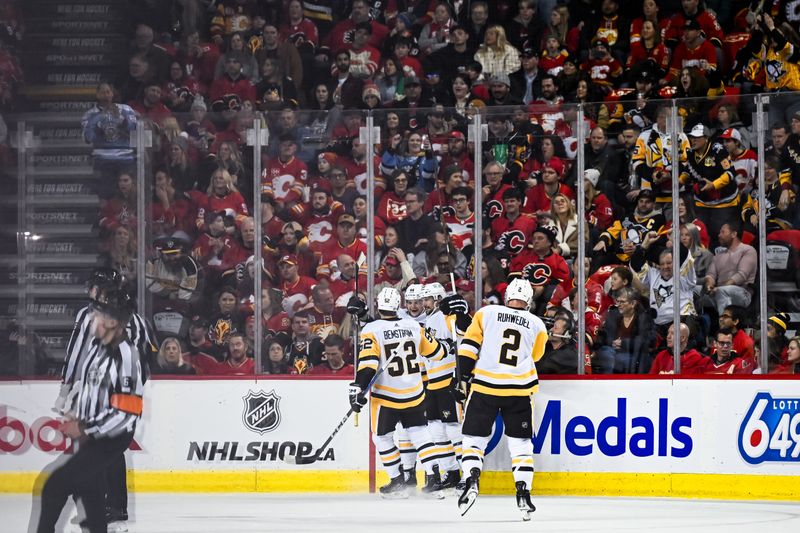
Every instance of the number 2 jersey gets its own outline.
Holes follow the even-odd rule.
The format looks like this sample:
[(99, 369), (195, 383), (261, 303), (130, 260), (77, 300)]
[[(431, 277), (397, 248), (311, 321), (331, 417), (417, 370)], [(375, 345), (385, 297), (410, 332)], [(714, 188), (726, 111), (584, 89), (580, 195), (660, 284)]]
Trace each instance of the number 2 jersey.
[(462, 375), (472, 368), (471, 390), (493, 396), (529, 396), (538, 391), (538, 376), (535, 364), (543, 355), (548, 337), (546, 327), (539, 318), (527, 311), (498, 305), (489, 305), (476, 312), (459, 348), (460, 363)]
[(398, 318), (394, 320), (381, 319), (376, 320), (364, 326), (361, 333), (356, 382), (365, 390), (373, 376), (386, 362), (390, 361), (384, 372), (378, 377), (371, 390), (372, 399), (376, 404), (397, 409), (406, 409), (420, 405), (425, 397), (421, 368), (417, 356), (424, 357), (432, 361), (442, 360), (446, 352), (441, 344), (415, 320)]

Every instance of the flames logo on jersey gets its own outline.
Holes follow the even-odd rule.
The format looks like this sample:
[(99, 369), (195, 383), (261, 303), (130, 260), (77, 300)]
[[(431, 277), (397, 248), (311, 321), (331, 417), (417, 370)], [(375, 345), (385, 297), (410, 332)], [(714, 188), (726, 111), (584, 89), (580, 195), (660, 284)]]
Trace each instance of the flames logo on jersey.
[(331, 223), (327, 221), (322, 221), (324, 222), (315, 223), (308, 226), (308, 238), (310, 243), (323, 242), (327, 242), (333, 236), (333, 227)]
[(233, 324), (231, 319), (223, 319), (221, 318), (216, 321), (209, 330), (209, 339), (218, 346), (224, 345), (227, 341), (228, 336), (233, 332)]
[(518, 254), (522, 252), (527, 242), (526, 238), (523, 232), (519, 230), (511, 230), (503, 233), (498, 240), (498, 247), (507, 251), (512, 254)]
[(242, 418), (244, 424), (247, 429), (262, 435), (277, 428), (281, 421), (281, 416), (279, 408), (280, 397), (273, 390), (268, 393), (262, 391), (254, 392), (249, 390), (247, 395), (243, 397), (244, 407)]
[(551, 268), (547, 264), (541, 263), (530, 263), (524, 266), (522, 271), (524, 279), (526, 279), (536, 286), (545, 285), (552, 276)]
[(492, 200), (487, 202), (485, 206), (485, 216), (491, 221), (503, 215), (504, 209), (503, 205), (500, 201), (496, 200)]

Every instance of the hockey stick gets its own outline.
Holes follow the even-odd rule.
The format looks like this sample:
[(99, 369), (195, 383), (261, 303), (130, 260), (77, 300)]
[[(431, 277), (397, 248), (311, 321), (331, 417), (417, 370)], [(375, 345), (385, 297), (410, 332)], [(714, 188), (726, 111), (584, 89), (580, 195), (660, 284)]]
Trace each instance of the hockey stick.
[[(455, 350), (455, 365), (456, 379), (460, 379), (460, 367), (458, 353), (459, 344), (458, 341), (458, 335), (456, 331), (457, 325), (455, 320), (452, 327), (454, 328), (450, 331)], [(441, 214), (441, 223), (445, 238), (446, 249), (449, 261), (453, 257), (451, 253), (450, 242), (450, 234), (449, 229), (444, 219), (444, 206), (442, 205), (440, 210)], [(458, 294), (456, 288), (454, 278), (454, 265), (451, 266), (449, 275), (451, 283), (451, 287), (453, 294)], [(440, 200), (444, 198), (444, 194), (442, 193)]]
[[(351, 406), (347, 412), (324, 442), (312, 456), (301, 456), (297, 455), (289, 456), (285, 456), (281, 458), (285, 463), (290, 464), (305, 465), (315, 463), (321, 458), (322, 454), (347, 421), (351, 414), (355, 412)], [(392, 355), (376, 373), (370, 381), (365, 391), (365, 395), (370, 392), (374, 384), (380, 376), (390, 364), (401, 356), (396, 350)]]
[[(357, 363), (357, 357), (360, 334), (360, 319), (354, 312), (351, 316), (351, 320), (353, 323), (353, 341), (354, 363)], [(358, 261), (356, 261), (355, 282), (355, 296), (358, 297), (359, 293), (359, 285), (358, 281), (361, 265), (363, 262), (360, 257)], [(354, 418), (354, 427), (358, 427), (359, 423), (359, 413), (356, 412)], [(353, 381), (355, 381), (355, 377), (357, 373), (357, 364), (354, 364), (354, 374)]]

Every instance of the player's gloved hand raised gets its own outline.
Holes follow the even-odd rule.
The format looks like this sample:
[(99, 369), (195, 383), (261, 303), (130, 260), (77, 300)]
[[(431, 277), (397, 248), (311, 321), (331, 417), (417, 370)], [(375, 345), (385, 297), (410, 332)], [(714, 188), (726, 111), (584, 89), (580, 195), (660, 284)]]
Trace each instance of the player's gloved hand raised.
[(440, 301), (439, 308), (444, 315), (464, 315), (469, 313), (469, 306), (466, 300), (457, 294), (455, 295), (447, 296)]
[(469, 392), (469, 386), (468, 382), (455, 379), (453, 379), (450, 386), (449, 391), (453, 398), (457, 403), (462, 403), (467, 399)]
[(366, 303), (356, 296), (352, 296), (347, 303), (347, 312), (354, 315), (358, 318), (364, 318), (367, 313), (367, 308)]
[(349, 384), (348, 392), (350, 405), (354, 412), (359, 413), (363, 406), (367, 404), (367, 399), (365, 394), (358, 383), (353, 382)]

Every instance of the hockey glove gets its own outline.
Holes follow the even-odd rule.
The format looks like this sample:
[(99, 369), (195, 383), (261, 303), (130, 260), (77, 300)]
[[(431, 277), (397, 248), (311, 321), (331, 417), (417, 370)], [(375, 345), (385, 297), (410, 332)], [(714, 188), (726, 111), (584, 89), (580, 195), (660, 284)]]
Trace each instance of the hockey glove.
[(69, 397), (71, 386), (67, 384), (62, 384), (60, 388), (59, 394), (55, 402), (53, 410), (58, 413), (62, 415), (66, 413), (66, 404)]
[(461, 381), (455, 378), (451, 381), (451, 385), (449, 391), (453, 398), (455, 402), (459, 403), (463, 403), (467, 398), (469, 394), (469, 383), (466, 381)]
[(362, 390), (360, 385), (356, 382), (352, 382), (349, 386), (348, 391), (349, 396), (349, 400), (351, 407), (354, 412), (359, 413), (364, 405), (366, 405), (367, 401), (366, 395)]
[(347, 309), (348, 313), (355, 315), (357, 318), (362, 319), (366, 316), (367, 312), (367, 308), (366, 303), (356, 296), (352, 296), (348, 301), (347, 305)]
[(469, 307), (467, 301), (459, 295), (452, 295), (444, 298), (440, 301), (439, 308), (444, 315), (465, 315), (469, 313)]

